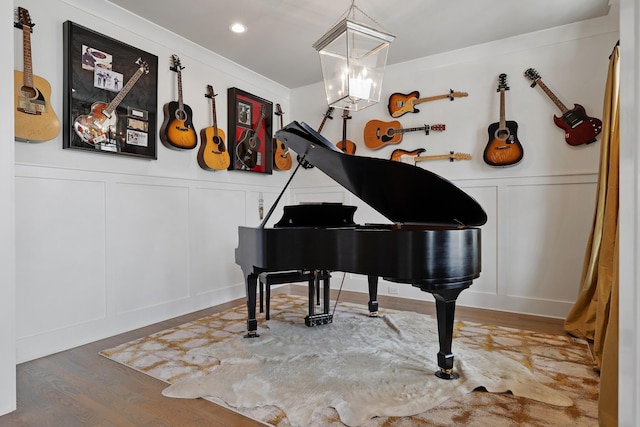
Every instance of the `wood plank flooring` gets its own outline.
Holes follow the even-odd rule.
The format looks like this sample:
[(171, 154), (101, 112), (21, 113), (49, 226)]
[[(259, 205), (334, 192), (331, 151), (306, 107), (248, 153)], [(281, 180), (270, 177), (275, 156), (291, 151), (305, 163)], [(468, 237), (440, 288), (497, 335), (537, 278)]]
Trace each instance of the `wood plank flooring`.
[[(73, 427), (77, 426), (150, 427), (178, 426), (183, 427), (249, 427), (265, 425), (202, 399), (175, 399), (162, 397), (161, 390), (167, 387), (165, 383), (99, 356), (99, 351), (242, 304), (243, 299), (234, 301), (132, 331), (22, 364), (17, 366), (17, 410), (0, 418), (0, 427)], [(552, 334), (564, 334), (563, 320), (462, 307), (457, 307), (456, 314), (457, 319), (537, 331)], [(414, 311), (434, 315), (435, 309), (433, 303), (383, 296), (379, 296), (380, 307)], [(359, 293), (342, 291), (340, 300), (367, 305), (367, 295)], [(283, 292), (307, 296), (307, 288), (298, 284), (274, 289), (273, 293)], [(332, 299), (337, 295), (332, 290)]]

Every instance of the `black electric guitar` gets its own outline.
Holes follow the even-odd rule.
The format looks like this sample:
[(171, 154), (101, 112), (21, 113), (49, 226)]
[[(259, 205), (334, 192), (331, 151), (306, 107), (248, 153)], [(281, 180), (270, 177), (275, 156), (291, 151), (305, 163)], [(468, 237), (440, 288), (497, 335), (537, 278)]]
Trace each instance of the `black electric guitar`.
[[(288, 148), (285, 143), (281, 141), (276, 138), (273, 138), (274, 160), (274, 167), (278, 170), (285, 171), (291, 169), (292, 165), (292, 161), (290, 153)], [(283, 127), (283, 116), (284, 114), (279, 103), (276, 103), (276, 110), (274, 114), (280, 117), (280, 129), (284, 128)]]
[[(323, 116), (321, 123), (318, 128), (317, 132), (320, 134), (325, 124), (327, 119), (333, 119), (332, 114), (334, 110), (334, 107), (329, 106), (327, 110)], [(315, 167), (305, 160), (301, 158), (301, 157), (298, 153), (297, 157), (297, 161), (301, 164), (302, 167), (306, 169), (310, 169)]]
[(197, 143), (197, 134), (194, 128), (192, 121), (193, 114), (191, 108), (183, 102), (182, 87), (182, 76), (181, 72), (184, 68), (181, 64), (179, 57), (175, 54), (171, 56), (172, 65), (170, 69), (177, 73), (178, 89), (178, 101), (172, 101), (165, 104), (163, 108), (164, 114), (164, 121), (160, 130), (160, 138), (164, 145), (173, 149), (192, 149), (196, 147)]
[(352, 118), (349, 114), (349, 111), (345, 109), (342, 116), (343, 120), (343, 131), (342, 140), (337, 143), (336, 146), (345, 153), (352, 155), (356, 153), (356, 147), (354, 142), (347, 139), (347, 121)]
[(142, 75), (149, 73), (149, 67), (147, 63), (139, 58), (136, 63), (139, 67), (132, 77), (128, 81), (109, 104), (102, 102), (97, 102), (92, 105), (90, 114), (78, 116), (75, 120), (73, 126), (74, 130), (83, 142), (95, 146), (98, 144), (116, 144), (118, 115), (115, 110)]
[(203, 169), (210, 170), (223, 170), (228, 168), (230, 164), (230, 157), (225, 145), (225, 134), (223, 130), (218, 128), (217, 123), (215, 97), (216, 95), (211, 85), (207, 85), (207, 92), (204, 96), (211, 99), (212, 106), (213, 126), (207, 127), (201, 130), (201, 143), (197, 157), (198, 163)]
[(509, 90), (507, 83), (507, 75), (503, 73), (498, 76), (498, 86), (497, 90), (500, 94), (500, 121), (492, 124), (488, 127), (489, 139), (484, 151), (483, 158), (486, 163), (492, 166), (507, 166), (517, 164), (523, 157), (523, 148), (517, 136), (518, 125), (515, 121), (505, 120), (505, 91)]
[(258, 153), (261, 142), (258, 136), (265, 116), (265, 106), (262, 104), (261, 109), (260, 116), (256, 125), (255, 129), (247, 129), (243, 131), (236, 147), (237, 160), (244, 166), (249, 169), (256, 167), (258, 163)]
[(16, 11), (17, 15), (16, 27), (23, 30), (23, 52), (24, 72), (14, 70), (15, 97), (14, 104), (15, 138), (20, 141), (37, 142), (51, 140), (59, 134), (60, 128), (60, 122), (50, 103), (51, 86), (46, 80), (33, 74), (32, 67), (31, 44), (31, 32), (34, 25), (27, 10), (19, 6)]
[(560, 110), (563, 115), (559, 117), (554, 115), (554, 123), (559, 127), (565, 131), (565, 140), (567, 144), (574, 146), (595, 142), (597, 135), (601, 132), (602, 126), (601, 120), (588, 116), (583, 106), (576, 104), (571, 110), (566, 107), (543, 82), (538, 72), (532, 68), (528, 68), (523, 75), (532, 81), (531, 87), (539, 86), (555, 104)]

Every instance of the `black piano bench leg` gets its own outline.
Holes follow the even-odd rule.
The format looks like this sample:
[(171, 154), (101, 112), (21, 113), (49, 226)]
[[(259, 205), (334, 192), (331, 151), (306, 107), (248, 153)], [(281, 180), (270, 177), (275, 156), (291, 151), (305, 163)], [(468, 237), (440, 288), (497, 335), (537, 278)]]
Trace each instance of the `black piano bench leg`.
[(369, 316), (372, 317), (377, 317), (379, 308), (377, 299), (378, 285), (378, 276), (368, 275), (369, 300), (368, 307), (370, 313)]
[(450, 289), (435, 291), (431, 291), (436, 301), (436, 311), (438, 324), (439, 346), (439, 351), (437, 355), (438, 365), (440, 370), (434, 373), (439, 378), (447, 380), (455, 380), (460, 376), (453, 371), (454, 361), (454, 356), (452, 352), (452, 348), (455, 308), (456, 300), (462, 290), (466, 289), (468, 285)]
[(248, 274), (246, 281), (247, 305), (248, 316), (247, 319), (247, 334), (244, 335), (245, 338), (254, 338), (259, 337), (257, 330), (256, 305), (257, 281), (257, 275), (253, 274)]

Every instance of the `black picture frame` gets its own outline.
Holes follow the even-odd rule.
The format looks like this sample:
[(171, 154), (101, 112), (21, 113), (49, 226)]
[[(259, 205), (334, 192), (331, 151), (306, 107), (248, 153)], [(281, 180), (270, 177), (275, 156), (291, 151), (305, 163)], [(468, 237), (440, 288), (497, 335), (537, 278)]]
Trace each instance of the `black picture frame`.
[(154, 55), (66, 20), (63, 24), (63, 91), (64, 104), (63, 119), (63, 148), (130, 156), (157, 160), (157, 85), (158, 57)]
[[(227, 138), (231, 160), (229, 170), (240, 170), (270, 174), (273, 170), (273, 151), (272, 128), (273, 102), (258, 97), (240, 89), (233, 87), (228, 89), (228, 125)], [(253, 136), (258, 139), (250, 140)], [(258, 142), (253, 145), (251, 141)]]

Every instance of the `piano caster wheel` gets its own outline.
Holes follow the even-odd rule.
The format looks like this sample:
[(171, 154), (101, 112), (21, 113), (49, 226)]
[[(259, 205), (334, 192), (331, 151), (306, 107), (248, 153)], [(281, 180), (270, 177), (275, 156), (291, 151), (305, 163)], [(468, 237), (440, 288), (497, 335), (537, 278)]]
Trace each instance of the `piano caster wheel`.
[(369, 313), (369, 317), (379, 317), (379, 315), (378, 311), (374, 311)]
[(244, 335), (244, 338), (257, 338), (261, 336), (255, 330), (253, 331), (248, 331), (247, 334)]
[(440, 370), (435, 372), (435, 374), (438, 378), (446, 380), (454, 380), (459, 378), (459, 376), (456, 372), (455, 374), (452, 369), (445, 369), (441, 368)]

